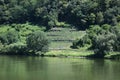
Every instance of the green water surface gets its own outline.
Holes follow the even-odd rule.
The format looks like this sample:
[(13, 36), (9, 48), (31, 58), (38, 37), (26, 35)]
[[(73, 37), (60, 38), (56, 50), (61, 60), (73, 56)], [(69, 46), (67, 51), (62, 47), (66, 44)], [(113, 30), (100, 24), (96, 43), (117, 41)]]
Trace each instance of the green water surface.
[(0, 80), (120, 80), (120, 61), (111, 60), (107, 60), (93, 59), (92, 60), (88, 59), (82, 59), (64, 58), (51, 58), (43, 57), (45, 58), (37, 57), (30, 57), (12, 56), (0, 56)]

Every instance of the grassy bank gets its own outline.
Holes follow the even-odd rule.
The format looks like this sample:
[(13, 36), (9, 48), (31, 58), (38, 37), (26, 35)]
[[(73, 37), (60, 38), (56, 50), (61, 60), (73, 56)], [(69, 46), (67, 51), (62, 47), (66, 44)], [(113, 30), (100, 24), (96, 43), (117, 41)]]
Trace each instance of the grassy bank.
[(68, 49), (66, 50), (51, 50), (45, 54), (45, 56), (54, 57), (82, 57), (80, 58), (85, 57), (91, 55), (95, 52), (86, 50), (76, 49)]
[[(90, 56), (94, 54), (94, 51), (90, 50), (74, 49), (68, 49), (66, 50), (51, 50), (45, 54), (45, 56), (50, 57), (66, 57), (79, 58), (88, 58), (89, 55)], [(104, 59), (120, 59), (120, 52), (111, 52), (105, 56)], [(90, 58), (91, 57), (89, 57), (89, 58)]]

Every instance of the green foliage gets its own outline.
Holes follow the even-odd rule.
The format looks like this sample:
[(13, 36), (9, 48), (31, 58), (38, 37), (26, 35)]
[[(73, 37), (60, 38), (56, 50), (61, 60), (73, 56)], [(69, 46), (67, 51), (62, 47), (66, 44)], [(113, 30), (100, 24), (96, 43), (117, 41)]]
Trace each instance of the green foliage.
[(74, 41), (71, 47), (72, 48), (78, 49), (76, 48), (84, 47), (91, 44), (91, 40), (87, 37), (89, 36), (83, 36), (83, 37)]
[(28, 49), (32, 51), (34, 53), (45, 52), (49, 51), (48, 50), (49, 43), (48, 40), (44, 34), (43, 32), (39, 31), (35, 32), (34, 32), (29, 35), (28, 34), (27, 41), (27, 45)]
[(74, 28), (64, 28), (58, 27), (60, 28), (55, 27), (57, 28), (52, 28), (52, 29), (46, 32), (48, 38), (51, 42), (50, 47), (50, 49), (70, 49), (71, 44), (74, 40), (83, 36), (84, 34), (85, 36), (85, 31), (78, 31)]
[(104, 17), (102, 12), (98, 12), (97, 14), (96, 12), (96, 24), (101, 24), (99, 25), (103, 24), (104, 20)]
[(73, 43), (73, 48), (82, 47), (84, 47), (86, 44), (91, 45), (89, 49), (95, 50), (94, 51), (95, 54), (94, 57), (98, 57), (103, 58), (103, 57), (111, 52), (116, 51), (120, 51), (120, 27), (119, 25), (115, 26), (111, 26), (106, 24), (104, 25), (101, 26), (101, 27), (97, 25), (95, 26), (91, 26), (90, 29), (87, 30), (87, 34), (82, 38), (78, 40)]
[(96, 36), (95, 40), (94, 38), (94, 43), (91, 45), (94, 46), (94, 50), (96, 55), (99, 57), (103, 57), (110, 52), (112, 52), (114, 50), (114, 46), (116, 37), (116, 35), (111, 33), (107, 33), (109, 34), (104, 34)]
[[(94, 44), (92, 43), (94, 42), (93, 39), (99, 34), (101, 34), (102, 28), (100, 26), (96, 25), (93, 26), (93, 24), (87, 31), (86, 29), (86, 34), (79, 39), (75, 40), (72, 45), (71, 47), (74, 48), (86, 47), (86, 46)], [(92, 46), (92, 47), (93, 47), (94, 46)]]
[(18, 42), (16, 43), (15, 43), (8, 45), (4, 45), (4, 47), (0, 48), (0, 54), (14, 55), (27, 55), (26, 50), (26, 45), (22, 43)]
[(68, 28), (73, 27), (71, 25), (64, 22), (56, 22), (56, 27)]
[[(104, 42), (105, 46), (112, 46), (113, 51), (119, 51), (120, 39), (119, 34), (120, 36), (120, 28), (117, 27), (120, 25), (116, 25), (120, 22), (120, 0), (0, 0), (0, 24), (2, 24), (2, 26), (0, 26), (0, 39), (1, 45), (0, 43), (1, 49), (6, 47), (4, 46), (8, 46), (15, 43), (20, 42), (26, 45), (26, 36), (27, 36), (32, 33), (32, 34), (36, 31), (43, 30), (41, 26), (44, 26), (44, 29), (48, 30), (48, 31), (55, 27), (59, 27), (76, 28), (82, 30), (88, 29), (85, 36), (81, 38), (77, 37), (80, 39), (73, 42), (73, 47), (77, 48), (86, 46), (87, 45), (91, 45), (91, 49), (94, 49), (98, 51), (95, 53), (99, 53), (100, 47), (104, 47), (102, 44), (96, 47), (97, 42), (99, 43), (97, 44)], [(58, 32), (54, 33), (56, 37), (57, 38), (50, 37), (50, 40), (57, 41), (67, 41), (69, 42), (76, 38), (76, 36), (80, 36), (76, 33), (73, 33), (67, 29), (63, 32), (59, 33), (60, 31), (59, 29)], [(103, 53), (109, 52), (109, 48), (104, 48)], [(111, 37), (113, 37), (112, 42), (108, 40)], [(34, 50), (32, 51), (39, 53), (39, 48), (38, 50), (37, 48), (38, 52), (33, 48)], [(41, 25), (40, 27), (31, 24)], [(27, 23), (24, 24), (16, 24), (16, 23)], [(64, 34), (60, 37), (59, 34)], [(4, 25), (4, 24), (10, 24), (5, 26)], [(99, 50), (95, 49), (98, 47)], [(73, 35), (68, 35), (71, 33)], [(25, 22), (31, 22), (29, 23)], [(74, 35), (75, 37), (72, 36)]]
[(2, 50), (4, 45), (1, 43), (1, 40), (0, 42), (0, 52)]
[(0, 41), (4, 44), (9, 44), (14, 43), (18, 41), (19, 41), (19, 35), (17, 31), (13, 30), (8, 30), (8, 31), (1, 34), (0, 35)]
[(13, 55), (11, 54), (16, 55), (29, 55), (29, 52), (27, 52), (26, 37), (33, 32), (43, 30), (45, 30), (40, 27), (33, 25), (31, 25), (28, 23), (25, 24), (19, 24), (5, 25), (1, 25), (0, 30), (0, 54), (4, 54)]
[[(0, 2), (0, 24), (18, 23), (23, 23), (27, 22), (27, 21), (32, 23), (41, 25), (45, 26), (47, 30), (51, 29), (52, 27), (65, 26), (72, 25), (76, 27), (78, 29), (85, 29), (89, 28), (90, 25), (99, 25), (106, 24), (115, 25), (120, 21), (119, 17), (120, 13), (120, 7), (119, 5), (120, 1), (118, 0), (13, 0), (5, 1), (4, 0)], [(64, 24), (60, 22), (65, 22), (65, 24)], [(70, 27), (72, 26), (68, 26)], [(69, 25), (66, 25), (67, 24)]]

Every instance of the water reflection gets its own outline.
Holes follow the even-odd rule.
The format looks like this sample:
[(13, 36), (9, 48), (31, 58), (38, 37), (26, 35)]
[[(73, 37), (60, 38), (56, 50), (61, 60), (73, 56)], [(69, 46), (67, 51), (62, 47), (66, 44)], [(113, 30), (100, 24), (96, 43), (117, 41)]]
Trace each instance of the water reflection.
[(64, 58), (48, 58), (34, 57), (30, 57), (12, 56), (0, 56), (0, 80), (119, 80), (120, 76), (120, 63), (119, 61), (109, 60), (103, 60), (97, 59), (99, 60), (80, 59)]

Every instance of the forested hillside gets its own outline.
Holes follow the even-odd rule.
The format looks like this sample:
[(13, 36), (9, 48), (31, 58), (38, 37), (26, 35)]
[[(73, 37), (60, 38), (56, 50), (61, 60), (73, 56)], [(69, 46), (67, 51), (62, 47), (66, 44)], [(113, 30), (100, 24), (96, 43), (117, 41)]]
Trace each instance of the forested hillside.
[(21, 23), (30, 22), (33, 24), (37, 24), (45, 26), (47, 29), (48, 30), (52, 27), (75, 27), (78, 29), (85, 29), (89, 27), (89, 25), (93, 25), (97, 24), (100, 25), (105, 24), (116, 25), (120, 20), (120, 0), (0, 0), (0, 24), (4, 24)]
[[(95, 57), (105, 57), (107, 54), (115, 52), (119, 53), (120, 51), (120, 0), (0, 0), (0, 54), (14, 54), (37, 55), (35, 54), (40, 55), (48, 51), (48, 48), (53, 49), (70, 49), (72, 48), (77, 49), (84, 48), (84, 46), (86, 50), (90, 50), (94, 51), (95, 55), (92, 56)], [(51, 45), (49, 47), (49, 45), (50, 40), (51, 41)]]

